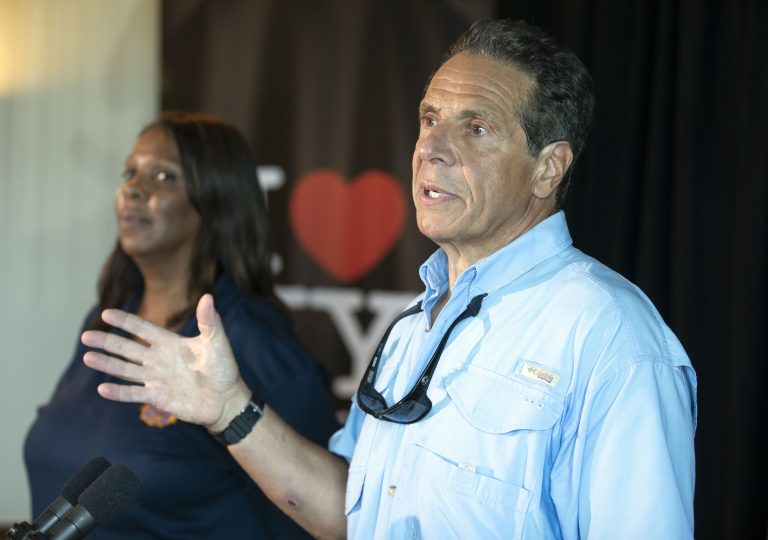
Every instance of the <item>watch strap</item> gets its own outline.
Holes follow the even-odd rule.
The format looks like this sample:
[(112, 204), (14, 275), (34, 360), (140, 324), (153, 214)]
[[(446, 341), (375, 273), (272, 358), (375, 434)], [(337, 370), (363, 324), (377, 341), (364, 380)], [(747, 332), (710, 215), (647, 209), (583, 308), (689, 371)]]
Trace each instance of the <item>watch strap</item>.
[(212, 433), (213, 437), (223, 445), (226, 446), (238, 443), (240, 441), (252, 431), (253, 427), (263, 415), (263, 402), (254, 402), (252, 398), (241, 412), (237, 415), (223, 431), (218, 433)]

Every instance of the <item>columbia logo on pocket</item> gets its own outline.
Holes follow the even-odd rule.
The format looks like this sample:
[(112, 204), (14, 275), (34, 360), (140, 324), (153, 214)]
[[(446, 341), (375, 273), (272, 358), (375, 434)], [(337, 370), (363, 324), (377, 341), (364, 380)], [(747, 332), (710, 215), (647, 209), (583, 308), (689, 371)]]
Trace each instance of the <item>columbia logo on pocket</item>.
[(550, 387), (554, 387), (557, 383), (560, 377), (560, 376), (556, 371), (540, 366), (534, 364), (530, 362), (524, 362), (520, 374), (525, 377), (536, 382), (543, 383)]

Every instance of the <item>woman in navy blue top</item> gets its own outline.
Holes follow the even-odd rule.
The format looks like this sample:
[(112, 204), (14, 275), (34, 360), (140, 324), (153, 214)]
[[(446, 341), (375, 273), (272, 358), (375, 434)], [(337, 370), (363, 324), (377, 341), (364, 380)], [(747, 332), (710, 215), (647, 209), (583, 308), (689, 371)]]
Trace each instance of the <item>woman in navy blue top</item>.
[[(336, 427), (323, 370), (297, 341), (287, 320), (285, 309), (274, 294), (269, 262), (267, 219), (264, 198), (256, 177), (256, 163), (243, 137), (234, 127), (208, 116), (167, 112), (143, 130), (126, 162), (123, 183), (114, 197), (119, 239), (103, 270), (99, 284), (99, 304), (86, 317), (83, 328), (106, 328), (97, 315), (107, 307), (120, 307), (188, 337), (199, 334), (193, 311), (200, 296), (211, 291), (241, 372), (248, 385), (298, 431), (323, 446)], [(25, 442), (25, 456), (35, 516), (53, 501), (68, 478), (92, 457), (103, 456), (114, 464), (126, 464), (143, 484), (140, 498), (114, 520), (95, 529), (88, 537), (95, 540), (142, 539), (305, 538), (306, 534), (271, 504), (229, 454), (204, 428), (188, 424), (152, 407), (105, 401), (99, 397), (95, 387), (112, 378), (85, 367), (81, 360), (87, 348), (79, 344), (49, 403), (41, 408)]]

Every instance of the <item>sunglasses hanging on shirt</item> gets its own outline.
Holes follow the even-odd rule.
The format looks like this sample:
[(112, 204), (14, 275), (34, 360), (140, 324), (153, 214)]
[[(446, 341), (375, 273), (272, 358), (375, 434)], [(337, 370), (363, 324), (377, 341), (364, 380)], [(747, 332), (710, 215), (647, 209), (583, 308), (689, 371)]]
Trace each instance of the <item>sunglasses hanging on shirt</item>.
[(464, 311), (453, 321), (441, 340), (427, 365), (414, 386), (402, 399), (389, 407), (385, 399), (374, 387), (376, 376), (384, 347), (391, 331), (397, 322), (408, 316), (416, 314), (422, 311), (422, 305), (421, 301), (396, 317), (389, 326), (383, 336), (374, 354), (358, 389), (357, 398), (360, 409), (364, 412), (378, 419), (396, 423), (407, 424), (417, 422), (426, 416), (432, 408), (432, 403), (426, 393), (443, 350), (454, 328), (462, 321), (467, 318), (477, 316), (486, 293), (473, 297)]

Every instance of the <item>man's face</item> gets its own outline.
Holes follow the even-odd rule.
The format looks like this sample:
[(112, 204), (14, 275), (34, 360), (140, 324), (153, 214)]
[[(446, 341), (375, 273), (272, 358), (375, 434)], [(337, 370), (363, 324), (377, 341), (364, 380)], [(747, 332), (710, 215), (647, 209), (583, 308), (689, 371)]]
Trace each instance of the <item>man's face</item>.
[[(413, 156), (413, 173), (412, 192), (416, 210), (417, 223), (422, 233), (444, 248), (450, 257), (472, 264), (501, 248), (542, 219), (542, 201), (533, 195), (533, 175), (537, 159), (528, 155), (526, 137), (515, 113), (533, 84), (528, 76), (516, 69), (491, 59), (467, 53), (460, 53), (446, 62), (435, 74), (420, 105), (420, 132)], [(547, 208), (546, 216), (553, 210)]]

